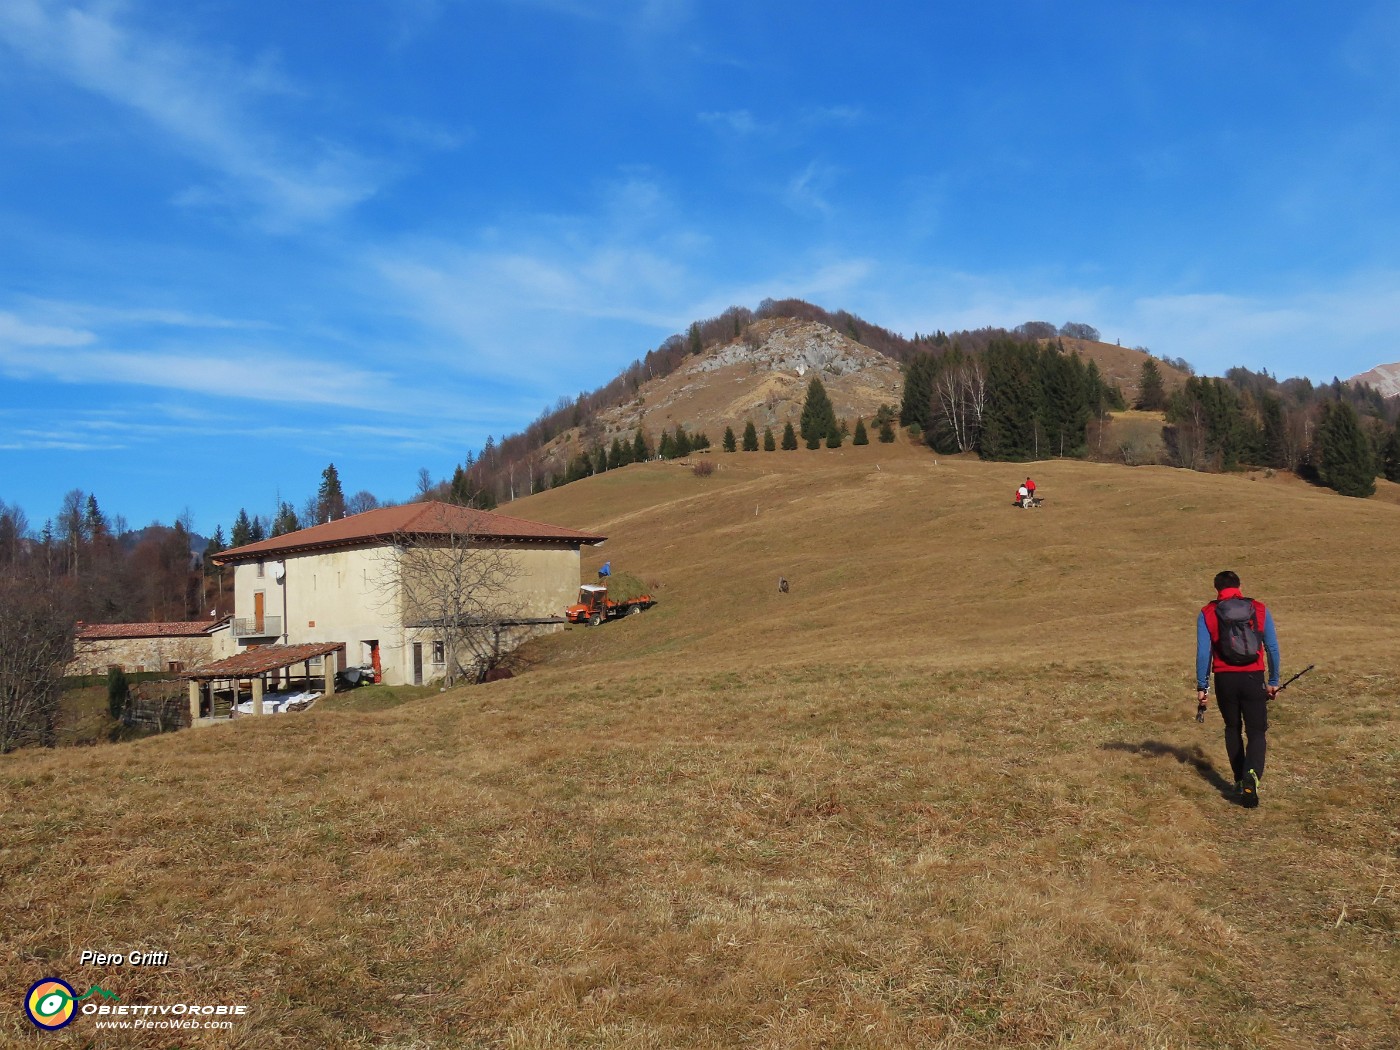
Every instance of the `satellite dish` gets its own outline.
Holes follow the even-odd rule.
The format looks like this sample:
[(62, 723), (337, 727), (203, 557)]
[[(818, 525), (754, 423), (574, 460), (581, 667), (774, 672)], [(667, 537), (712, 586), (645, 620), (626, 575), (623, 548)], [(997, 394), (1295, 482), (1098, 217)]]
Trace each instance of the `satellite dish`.
[(280, 561), (272, 564), (272, 575), (274, 579), (280, 582), (284, 579), (285, 573), (285, 566)]

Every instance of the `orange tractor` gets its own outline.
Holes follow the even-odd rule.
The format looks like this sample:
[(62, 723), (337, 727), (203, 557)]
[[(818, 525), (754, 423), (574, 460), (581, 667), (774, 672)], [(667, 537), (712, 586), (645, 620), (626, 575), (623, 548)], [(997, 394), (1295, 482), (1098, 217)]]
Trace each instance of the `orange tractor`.
[(629, 600), (615, 601), (609, 600), (607, 586), (587, 584), (580, 586), (579, 603), (568, 607), (564, 612), (568, 623), (598, 625), (605, 621), (643, 612), (656, 604), (656, 599), (649, 595), (643, 595)]

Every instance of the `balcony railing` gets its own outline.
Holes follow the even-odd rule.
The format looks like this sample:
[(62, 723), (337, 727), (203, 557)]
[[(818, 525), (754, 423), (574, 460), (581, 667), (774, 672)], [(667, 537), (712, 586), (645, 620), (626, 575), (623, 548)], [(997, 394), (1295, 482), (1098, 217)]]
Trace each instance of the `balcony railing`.
[(233, 629), (235, 638), (268, 638), (280, 636), (282, 632), (282, 617), (273, 615), (266, 615), (259, 619), (254, 617), (238, 618), (233, 619)]

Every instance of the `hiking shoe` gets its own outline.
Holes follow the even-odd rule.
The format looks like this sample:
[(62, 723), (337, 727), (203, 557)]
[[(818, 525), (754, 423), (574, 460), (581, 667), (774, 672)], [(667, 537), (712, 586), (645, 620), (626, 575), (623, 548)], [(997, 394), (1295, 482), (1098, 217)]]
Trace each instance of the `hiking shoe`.
[(1244, 778), (1240, 783), (1241, 801), (1246, 808), (1256, 808), (1259, 804), (1259, 776), (1251, 769), (1246, 771)]

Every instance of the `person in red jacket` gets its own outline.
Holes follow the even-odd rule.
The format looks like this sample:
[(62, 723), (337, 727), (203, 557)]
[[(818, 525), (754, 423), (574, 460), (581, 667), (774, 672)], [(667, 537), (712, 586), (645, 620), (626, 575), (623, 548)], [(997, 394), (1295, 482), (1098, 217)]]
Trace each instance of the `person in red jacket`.
[[(1266, 754), (1267, 704), (1277, 693), (1279, 684), (1280, 654), (1273, 618), (1264, 603), (1242, 596), (1238, 574), (1227, 570), (1213, 578), (1218, 598), (1202, 608), (1198, 617), (1196, 665), (1198, 720), (1206, 710), (1210, 675), (1214, 674), (1217, 704), (1225, 723), (1225, 742), (1238, 796), (1246, 807), (1257, 807)], [(1265, 683), (1266, 662), (1269, 680)]]

